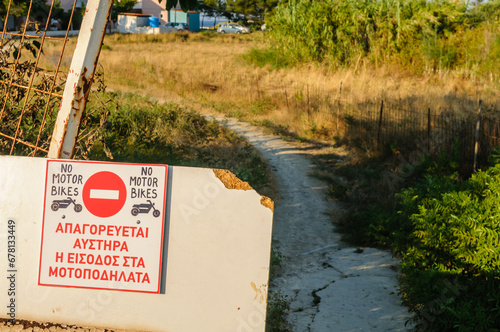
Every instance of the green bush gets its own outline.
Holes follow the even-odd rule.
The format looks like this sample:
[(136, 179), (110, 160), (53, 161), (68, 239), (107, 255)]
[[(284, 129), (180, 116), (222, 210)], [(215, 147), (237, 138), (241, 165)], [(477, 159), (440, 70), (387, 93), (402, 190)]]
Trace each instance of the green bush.
[(262, 67), (269, 66), (273, 69), (285, 68), (290, 66), (290, 62), (288, 58), (284, 56), (280, 50), (276, 48), (272, 48), (262, 49), (253, 48), (251, 51), (243, 55), (243, 57), (248, 63), (258, 65), (256, 66)]
[[(349, 229), (348, 238), (356, 240), (358, 245), (373, 245), (391, 248), (401, 259), (401, 293), (404, 303), (415, 313), (414, 320), (420, 331), (500, 331), (500, 155), (494, 155), (490, 162), (491, 167), (472, 176), (466, 180), (460, 178), (456, 170), (456, 157), (443, 154), (435, 161), (426, 159), (402, 185), (412, 184), (396, 193), (392, 202), (364, 203), (347, 216), (341, 229)], [(364, 175), (367, 187), (381, 186), (376, 177)], [(360, 168), (352, 171), (359, 175)], [(363, 184), (358, 180), (358, 186)]]
[(354, 66), (361, 60), (375, 64), (391, 62), (401, 65), (411, 71), (462, 69), (469, 74), (489, 75), (497, 78), (500, 73), (497, 64), (500, 59), (499, 47), (500, 23), (500, 0), (494, 0), (471, 6), (466, 0), (362, 0), (333, 0), (329, 1), (313, 0), (290, 0), (280, 4), (266, 22), (272, 42), (272, 46), (268, 54), (280, 53), (286, 61), (277, 62), (275, 56), (269, 58), (263, 51), (250, 54), (258, 64), (267, 59), (271, 65), (285, 65), (319, 61), (335, 66)]
[[(427, 330), (438, 331), (448, 330), (467, 331), (487, 331), (500, 328), (500, 164), (497, 159), (493, 167), (479, 172), (466, 181), (459, 181), (456, 176), (444, 176), (430, 175), (414, 187), (404, 190), (399, 195), (397, 204), (399, 227), (394, 229), (395, 234), (403, 235), (406, 231), (406, 236), (394, 237), (394, 247), (402, 256), (402, 287), (405, 301), (416, 314), (417, 322)], [(406, 227), (405, 231), (401, 233), (401, 226)]]

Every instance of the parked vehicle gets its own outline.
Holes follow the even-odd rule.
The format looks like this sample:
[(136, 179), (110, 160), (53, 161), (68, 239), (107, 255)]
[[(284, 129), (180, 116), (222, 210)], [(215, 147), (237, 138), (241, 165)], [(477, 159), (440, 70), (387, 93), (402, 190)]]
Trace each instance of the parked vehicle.
[(230, 23), (226, 24), (222, 24), (218, 27), (217, 32), (222, 33), (234, 33), (238, 34), (245, 33), (249, 33), (252, 31), (247, 27), (245, 27), (240, 25), (236, 23)]
[(155, 204), (150, 201), (152, 200), (147, 200), (148, 203), (136, 204), (134, 204), (132, 208), (131, 213), (133, 216), (137, 216), (139, 214), (145, 213), (145, 214), (149, 213), (152, 208), (153, 210), (153, 216), (155, 217), (159, 217), (161, 213), (159, 210), (155, 209), (154, 205)]
[(187, 24), (183, 23), (170, 22), (160, 26), (161, 27), (173, 28), (177, 32), (187, 31), (188, 29), (188, 28)]
[(168, 33), (174, 33), (178, 31), (174, 28), (170, 26), (161, 25), (158, 27), (162, 30), (159, 30), (163, 33), (167, 32)]
[(82, 205), (76, 203), (76, 200), (74, 200), (70, 197), (66, 198), (68, 199), (60, 200), (54, 200), (51, 205), (51, 209), (54, 211), (56, 211), (60, 208), (64, 209), (68, 207), (69, 205), (73, 204), (74, 206), (74, 211), (77, 212), (81, 212), (82, 210)]

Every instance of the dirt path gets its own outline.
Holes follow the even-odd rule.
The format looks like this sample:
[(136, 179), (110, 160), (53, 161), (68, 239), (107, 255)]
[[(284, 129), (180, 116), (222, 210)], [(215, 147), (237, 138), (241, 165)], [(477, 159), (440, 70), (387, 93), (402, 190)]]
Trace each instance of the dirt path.
[(215, 117), (230, 129), (245, 137), (251, 144), (257, 148), (269, 163), (277, 179), (280, 197), (275, 208), (273, 238), (284, 257), (280, 277), (273, 280), (270, 286), (270, 290), (279, 290), (290, 300), (290, 311), (287, 318), (293, 330), (298, 332), (309, 331), (317, 332), (330, 331), (405, 331), (410, 329), (404, 324), (410, 317), (406, 308), (402, 307), (397, 292), (397, 262), (390, 253), (370, 248), (351, 248), (343, 245), (334, 230), (328, 212), (341, 213), (341, 208), (334, 202), (326, 200), (326, 184), (307, 175), (315, 169), (313, 163), (305, 156), (307, 152), (294, 144), (286, 142), (275, 136), (266, 135), (259, 129), (231, 119), (225, 121), (223, 117)]

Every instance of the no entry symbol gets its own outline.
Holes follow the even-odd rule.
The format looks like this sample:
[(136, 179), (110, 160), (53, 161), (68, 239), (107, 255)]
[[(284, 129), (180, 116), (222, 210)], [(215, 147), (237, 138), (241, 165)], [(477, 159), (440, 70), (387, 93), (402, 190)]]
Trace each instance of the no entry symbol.
[(102, 171), (94, 174), (85, 182), (82, 194), (84, 204), (88, 211), (95, 216), (104, 218), (113, 216), (121, 210), (125, 203), (127, 195), (125, 183), (123, 181), (119, 176), (114, 173), (106, 171)]

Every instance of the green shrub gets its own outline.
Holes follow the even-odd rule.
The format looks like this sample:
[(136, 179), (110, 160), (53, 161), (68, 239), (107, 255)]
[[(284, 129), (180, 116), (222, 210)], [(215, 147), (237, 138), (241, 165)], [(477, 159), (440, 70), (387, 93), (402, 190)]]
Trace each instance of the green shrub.
[(289, 64), (320, 61), (335, 66), (353, 66), (358, 64), (361, 59), (375, 64), (391, 62), (401, 65), (411, 71), (461, 69), (468, 74), (489, 75), (496, 78), (500, 73), (497, 64), (500, 59), (498, 49), (500, 29), (500, 1), (496, 0), (470, 5), (466, 0), (382, 0), (334, 0), (330, 1), (310, 0), (290, 0), (280, 4), (266, 22), (272, 42), (272, 46), (267, 54), (262, 51), (250, 54), (259, 63), (266, 59), (272, 66), (283, 63), (276, 61), (276, 56), (268, 56), (277, 53)]
[(416, 187), (404, 190), (398, 197), (398, 212), (408, 231), (405, 241), (396, 241), (396, 247), (402, 255), (402, 287), (406, 303), (416, 312), (419, 324), (427, 330), (438, 331), (448, 330), (467, 331), (486, 331), (500, 328), (500, 162), (487, 170), (479, 172), (466, 181), (459, 181), (456, 177), (428, 176)]
[(291, 62), (287, 57), (283, 56), (282, 52), (278, 48), (273, 48), (261, 49), (253, 48), (251, 51), (243, 55), (243, 58), (249, 63), (254, 64), (260, 67), (264, 67), (268, 65), (273, 69), (285, 68), (290, 66)]
[[(393, 202), (363, 203), (343, 221), (343, 229), (350, 229), (350, 239), (362, 245), (374, 245), (390, 248), (401, 258), (401, 294), (404, 302), (415, 314), (415, 321), (420, 331), (500, 331), (500, 157), (496, 154), (490, 162), (491, 167), (472, 176), (466, 180), (461, 179), (456, 171), (456, 155), (448, 156), (442, 153), (436, 161), (426, 159), (402, 185), (412, 184), (396, 193)], [(382, 187), (375, 176), (362, 176), (368, 188)], [(352, 170), (358, 177), (357, 183), (358, 187), (364, 184), (359, 179), (362, 170), (358, 167)]]

